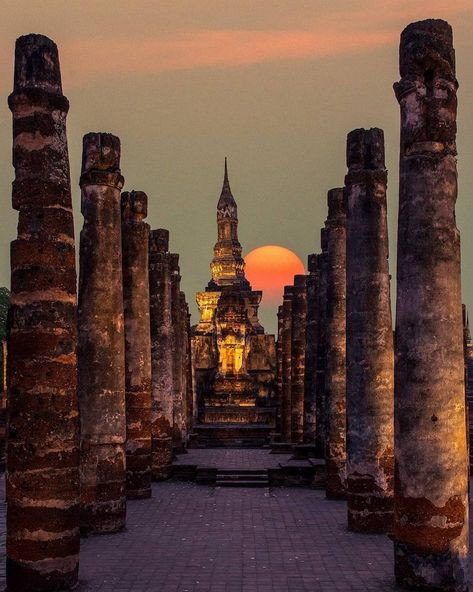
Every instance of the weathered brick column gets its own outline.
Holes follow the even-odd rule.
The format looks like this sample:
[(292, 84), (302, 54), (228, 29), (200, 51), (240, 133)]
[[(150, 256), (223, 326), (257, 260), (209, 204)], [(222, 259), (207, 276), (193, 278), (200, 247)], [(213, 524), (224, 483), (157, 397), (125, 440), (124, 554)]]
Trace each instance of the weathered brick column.
[(278, 322), (278, 329), (276, 347), (276, 400), (277, 404), (276, 427), (275, 437), (279, 440), (281, 439), (282, 411), (283, 374), (283, 317), (283, 305), (279, 305), (277, 314)]
[(184, 334), (185, 346), (185, 366), (184, 371), (186, 406), (186, 432), (188, 437), (194, 423), (194, 403), (193, 396), (192, 373), (191, 331), (191, 315), (189, 312), (189, 307), (183, 292), (182, 293), (184, 299), (183, 306)]
[(66, 128), (66, 120), (69, 104), (62, 91), (57, 47), (51, 40), (40, 35), (28, 35), (16, 41), (14, 87), (8, 103), (13, 115), (13, 163), (15, 170), (12, 206), (19, 212), (18, 237), (11, 245), (11, 305), (8, 340), (9, 360), (7, 491), (7, 585), (9, 592), (47, 591), (72, 588), (77, 584), (79, 557), (79, 436), (76, 347), (77, 340), (75, 247)]
[(291, 401), (292, 351), (291, 343), (292, 329), (292, 308), (293, 286), (285, 286), (284, 291), (282, 310), (282, 342), (281, 346), (282, 356), (282, 381), (281, 404), (281, 438), (283, 442), (291, 442), (292, 425), (291, 406)]
[(346, 215), (344, 201), (344, 193), (342, 187), (328, 191), (327, 244), (328, 248), (327, 263), (327, 282), (326, 357), (325, 381), (326, 389), (326, 475), (326, 494), (328, 498), (335, 499), (345, 498), (346, 474), (346, 348)]
[(147, 498), (151, 496), (151, 353), (148, 263), (149, 225), (143, 222), (147, 215), (148, 197), (143, 191), (122, 192), (121, 198), (122, 220), (123, 299), (125, 330), (125, 382), (126, 404), (126, 492), (129, 499)]
[(182, 364), (181, 365), (181, 377), (182, 399), (182, 417), (181, 430), (184, 443), (187, 443), (188, 431), (190, 423), (189, 418), (188, 381), (188, 367), (189, 354), (188, 347), (189, 343), (187, 330), (188, 316), (188, 309), (184, 292), (180, 290), (180, 331)]
[(306, 320), (307, 309), (306, 288), (306, 275), (295, 275), (294, 280), (292, 304), (292, 319), (291, 352), (292, 357), (291, 366), (291, 441), (294, 443), (302, 443), (304, 436), (304, 400), (305, 356)]
[(114, 135), (101, 133), (88, 133), (83, 140), (82, 173), (80, 183), (82, 191), (81, 202), (84, 223), (80, 239), (79, 318), (79, 342), (78, 353), (79, 375), (79, 399), (81, 418), (81, 530), (86, 533), (110, 533), (124, 529), (126, 516), (125, 473), (125, 443), (126, 435), (125, 412), (124, 336), (120, 191), (123, 185), (123, 178), (120, 172), (120, 140)]
[(393, 510), (394, 438), (393, 400), (394, 392), (394, 362), (390, 294), (390, 281), (388, 261), (388, 240), (386, 195), (387, 173), (384, 160), (384, 137), (382, 129), (357, 129), (347, 135), (347, 157), (348, 173), (345, 179), (347, 216), (347, 461), (347, 489), (348, 525), (351, 530), (362, 532), (388, 532), (392, 530)]
[(180, 295), (180, 282), (179, 255), (175, 253), (170, 253), (171, 291), (172, 345), (173, 375), (173, 446), (175, 450), (182, 451), (185, 444), (185, 436), (183, 432), (183, 427), (185, 418), (182, 376), (183, 359), (182, 342), (181, 306)]
[(171, 300), (171, 279), (168, 248), (169, 242), (169, 231), (164, 229), (151, 230), (149, 248), (149, 273), (152, 379), (152, 408), (151, 419), (152, 441), (152, 476), (154, 480), (161, 480), (170, 477), (172, 459), (173, 394), (172, 341)]
[(317, 254), (310, 254), (308, 257), (308, 273), (306, 283), (307, 300), (306, 331), (305, 369), (304, 392), (304, 443), (315, 444), (316, 430), (316, 374), (317, 370), (318, 318), (318, 275)]
[(456, 140), (457, 85), (451, 27), (442, 20), (429, 20), (410, 24), (402, 33), (400, 47), (400, 82), (394, 85), (401, 112), (400, 192), (398, 231), (397, 295), (395, 353), (395, 458), (396, 471), (395, 494), (395, 574), (399, 584), (431, 590), (467, 591), (468, 535), (468, 476), (465, 422), (464, 371), (460, 286), (460, 242), (455, 220), (455, 203), (457, 195)]
[(326, 411), (325, 380), (326, 358), (326, 323), (327, 301), (327, 233), (326, 228), (321, 228), (321, 253), (317, 256), (317, 260), (319, 280), (317, 312), (318, 336), (315, 386), (316, 396), (316, 446), (317, 454), (321, 457), (325, 457), (326, 425)]

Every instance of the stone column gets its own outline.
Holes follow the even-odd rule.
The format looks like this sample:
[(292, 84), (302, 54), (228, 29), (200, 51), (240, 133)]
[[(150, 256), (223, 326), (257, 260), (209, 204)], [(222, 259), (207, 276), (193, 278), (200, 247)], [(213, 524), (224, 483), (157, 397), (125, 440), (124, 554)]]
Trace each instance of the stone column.
[(291, 410), (291, 399), (292, 353), (291, 341), (292, 331), (292, 304), (293, 286), (285, 286), (282, 309), (282, 344), (281, 348), (282, 352), (282, 376), (281, 411), (281, 437), (283, 442), (291, 442), (292, 423)]
[(327, 301), (327, 233), (326, 228), (321, 228), (321, 252), (317, 257), (317, 264), (319, 271), (319, 285), (317, 303), (317, 314), (318, 334), (315, 388), (316, 394), (316, 446), (317, 454), (321, 457), (325, 457), (326, 425), (326, 407), (325, 384), (326, 354), (326, 323)]
[(442, 20), (427, 20), (411, 24), (402, 32), (400, 46), (400, 82), (395, 84), (395, 93), (400, 105), (401, 130), (395, 364), (395, 463), (396, 467), (394, 532), (395, 540), (395, 574), (399, 584), (430, 590), (467, 591), (468, 537), (468, 472), (465, 423), (464, 371), (460, 286), (460, 240), (455, 221), (455, 203), (457, 195), (456, 138), (457, 85), (451, 27)]
[(292, 357), (291, 366), (291, 441), (294, 443), (302, 443), (304, 436), (304, 398), (305, 356), (306, 320), (307, 307), (306, 292), (306, 275), (295, 275), (294, 280), (292, 306), (292, 319), (291, 352)]
[(181, 430), (183, 442), (187, 443), (189, 420), (188, 380), (188, 360), (189, 356), (188, 347), (188, 335), (187, 330), (188, 310), (184, 292), (180, 290), (180, 328), (181, 350), (182, 361), (181, 366), (182, 409), (182, 417)]
[(283, 373), (283, 346), (282, 348), (283, 340), (283, 305), (279, 305), (277, 314), (278, 322), (278, 330), (276, 346), (276, 393), (277, 405), (276, 428), (276, 432), (275, 436), (279, 442), (280, 438), (281, 440), (282, 410)]
[(148, 199), (146, 193), (139, 191), (123, 192), (121, 197), (122, 219), (123, 298), (125, 330), (125, 382), (126, 404), (126, 492), (129, 499), (147, 498), (151, 496), (151, 354), (148, 262), (149, 225), (144, 222), (147, 212)]
[(327, 244), (327, 288), (326, 349), (326, 430), (326, 496), (331, 499), (341, 499), (345, 497), (346, 477), (346, 323), (346, 215), (344, 201), (344, 192), (341, 187), (328, 191)]
[(307, 304), (306, 329), (305, 373), (304, 396), (304, 443), (315, 444), (316, 430), (316, 383), (317, 361), (318, 325), (317, 321), (318, 317), (318, 276), (317, 255), (311, 253), (308, 257), (308, 273), (306, 282)]
[(164, 229), (152, 230), (150, 235), (149, 254), (150, 314), (151, 333), (152, 375), (152, 412), (151, 416), (152, 434), (152, 476), (154, 480), (163, 480), (170, 476), (172, 460), (173, 393), (171, 294), (171, 278), (168, 247), (169, 241), (169, 231)]
[(387, 175), (384, 159), (384, 136), (382, 130), (376, 128), (368, 130), (358, 129), (347, 134), (347, 157), (348, 173), (345, 179), (347, 216), (347, 468), (348, 527), (354, 531), (379, 533), (392, 531), (393, 507), (394, 450), (394, 421), (393, 417), (394, 373), (393, 340), (390, 300), (390, 279), (388, 261), (388, 240), (386, 195)]
[(76, 353), (77, 331), (75, 248), (66, 127), (66, 120), (69, 104), (62, 91), (57, 47), (51, 40), (40, 35), (27, 35), (16, 40), (14, 88), (8, 102), (13, 115), (13, 163), (15, 170), (12, 207), (19, 212), (18, 237), (11, 245), (11, 301), (8, 342), (9, 359), (8, 428), (8, 450), (6, 480), (7, 504), (6, 578), (9, 592), (31, 592), (71, 589), (77, 584), (79, 556), (79, 432)]
[(185, 329), (184, 333), (186, 350), (185, 384), (186, 404), (187, 416), (186, 421), (187, 435), (189, 436), (194, 423), (194, 407), (193, 392), (192, 369), (191, 335), (191, 315), (189, 311), (188, 301), (184, 300), (184, 311)]
[(182, 352), (181, 312), (180, 293), (180, 284), (179, 255), (175, 253), (170, 253), (171, 293), (172, 344), (173, 376), (173, 446), (176, 451), (181, 452), (185, 445), (185, 438), (183, 433), (184, 413), (183, 403), (182, 376), (183, 357)]
[(120, 191), (124, 183), (120, 170), (120, 141), (115, 135), (100, 133), (88, 133), (83, 140), (82, 173), (80, 180), (81, 190), (81, 209), (85, 219), (80, 242), (78, 386), (81, 421), (81, 530), (86, 533), (112, 533), (124, 529), (126, 516), (125, 475), (125, 443), (126, 435), (125, 412), (124, 338)]

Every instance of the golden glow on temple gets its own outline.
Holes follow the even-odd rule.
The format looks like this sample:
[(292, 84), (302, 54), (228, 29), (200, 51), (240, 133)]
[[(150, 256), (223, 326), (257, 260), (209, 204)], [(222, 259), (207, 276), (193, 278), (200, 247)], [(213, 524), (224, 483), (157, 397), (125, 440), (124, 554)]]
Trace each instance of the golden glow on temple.
[[(214, 247), (214, 256), (211, 263), (211, 279), (205, 291), (197, 292), (196, 299), (200, 314), (200, 320), (193, 330), (192, 342), (194, 371), (199, 409), (199, 421), (203, 423), (272, 423), (273, 418), (270, 412), (274, 392), (275, 354), (275, 340), (273, 335), (266, 335), (258, 319), (258, 308), (263, 294), (259, 291), (253, 291), (245, 275), (245, 265), (242, 255), (242, 248), (238, 238), (238, 224), (237, 205), (230, 188), (226, 158), (223, 186), (217, 206), (217, 241)], [(260, 414), (260, 408), (267, 408)]]

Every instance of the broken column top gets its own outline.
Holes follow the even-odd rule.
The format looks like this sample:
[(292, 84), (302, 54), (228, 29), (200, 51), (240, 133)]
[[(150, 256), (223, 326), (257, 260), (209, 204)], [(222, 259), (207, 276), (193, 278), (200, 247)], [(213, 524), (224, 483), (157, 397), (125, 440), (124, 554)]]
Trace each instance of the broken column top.
[(400, 71), (401, 77), (413, 77), (417, 75), (422, 77), (429, 72), (431, 76), (440, 75), (455, 79), (455, 52), (453, 48), (453, 35), (451, 26), (445, 20), (435, 19), (431, 19), (410, 23), (401, 34), (399, 54), (400, 54)]
[(294, 287), (306, 287), (307, 277), (306, 275), (299, 274), (294, 276)]
[(142, 221), (147, 215), (148, 198), (146, 192), (132, 190), (131, 192), (123, 192), (121, 196), (122, 219)]
[(284, 289), (284, 298), (291, 298), (293, 294), (293, 287), (292, 285), (290, 286), (285, 286)]
[(309, 273), (313, 274), (317, 272), (318, 268), (318, 263), (317, 254), (313, 253), (308, 255), (307, 264), (307, 268)]
[(120, 141), (118, 137), (109, 133), (91, 132), (83, 136), (82, 173), (83, 174), (92, 171), (104, 171), (114, 173), (120, 173)]
[(156, 229), (151, 231), (150, 236), (150, 241), (149, 248), (150, 252), (157, 253), (167, 253), (169, 250), (169, 230), (165, 229)]
[(26, 89), (40, 89), (55, 94), (62, 94), (61, 76), (57, 46), (52, 40), (45, 36), (37, 34), (28, 34), (17, 39), (15, 49), (14, 92), (20, 92)]
[(341, 215), (345, 216), (344, 193), (343, 188), (335, 188), (328, 191), (327, 197), (328, 209), (328, 216), (327, 221), (336, 219)]
[(327, 252), (328, 245), (327, 238), (327, 231), (326, 227), (322, 227), (320, 231), (320, 241), (322, 254)]
[(351, 171), (360, 170), (374, 170), (385, 169), (384, 133), (382, 129), (375, 128), (369, 129), (356, 129), (350, 132), (347, 136), (346, 156), (347, 160), (347, 165)]
[(179, 273), (179, 254), (175, 253), (170, 253), (169, 257), (170, 267), (172, 272)]

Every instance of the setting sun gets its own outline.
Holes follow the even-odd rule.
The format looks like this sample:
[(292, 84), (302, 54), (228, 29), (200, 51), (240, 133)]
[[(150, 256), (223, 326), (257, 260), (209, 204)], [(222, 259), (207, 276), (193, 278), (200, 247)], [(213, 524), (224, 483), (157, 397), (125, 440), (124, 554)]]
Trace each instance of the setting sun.
[(267, 305), (275, 305), (281, 303), (284, 286), (292, 284), (294, 275), (305, 273), (304, 265), (297, 255), (287, 248), (276, 245), (266, 245), (255, 249), (246, 255), (245, 260), (246, 266), (245, 270), (247, 279), (250, 281), (254, 290), (263, 290), (263, 302)]

